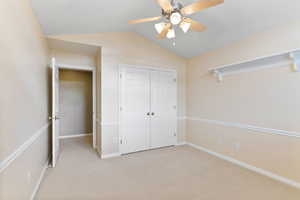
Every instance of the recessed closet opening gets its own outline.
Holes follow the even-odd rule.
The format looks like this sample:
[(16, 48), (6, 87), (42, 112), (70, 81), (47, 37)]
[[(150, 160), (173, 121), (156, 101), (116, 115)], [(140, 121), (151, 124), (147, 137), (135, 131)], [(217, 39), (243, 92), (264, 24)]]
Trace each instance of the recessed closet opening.
[(121, 139), (120, 146), (120, 154), (126, 154), (141, 151), (171, 146), (177, 144), (177, 73), (173, 70), (165, 70), (154, 68), (125, 65), (120, 65), (120, 108), (119, 117), (120, 123), (119, 134)]
[(87, 139), (92, 147), (93, 120), (93, 94), (92, 71), (86, 71), (67, 69), (59, 69), (59, 98), (60, 122), (60, 127), (59, 136), (60, 140), (64, 139), (84, 137), (84, 139)]
[(100, 73), (101, 69), (101, 47), (97, 46), (75, 43), (49, 38), (48, 43), (51, 49), (51, 60), (50, 64), (52, 79), (51, 96), (52, 112), (51, 117), (52, 132), (51, 139), (52, 143), (51, 148), (52, 158), (51, 164), (53, 168), (60, 162), (69, 159), (63, 155), (67, 155), (69, 151), (76, 152), (78, 157), (84, 152), (98, 153), (100, 156), (101, 135), (96, 123), (99, 123), (101, 91)]

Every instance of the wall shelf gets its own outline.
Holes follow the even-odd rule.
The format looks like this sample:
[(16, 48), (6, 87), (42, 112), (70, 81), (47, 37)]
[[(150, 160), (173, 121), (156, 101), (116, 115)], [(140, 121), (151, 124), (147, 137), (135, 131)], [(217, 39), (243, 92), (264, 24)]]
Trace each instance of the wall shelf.
[(210, 72), (216, 76), (219, 81), (223, 81), (223, 76), (240, 73), (258, 70), (264, 68), (278, 67), (282, 66), (291, 65), (294, 72), (295, 71), (300, 71), (300, 50), (298, 49), (296, 50), (290, 51), (279, 54), (261, 57), (251, 60), (225, 65), (218, 67), (209, 69)]

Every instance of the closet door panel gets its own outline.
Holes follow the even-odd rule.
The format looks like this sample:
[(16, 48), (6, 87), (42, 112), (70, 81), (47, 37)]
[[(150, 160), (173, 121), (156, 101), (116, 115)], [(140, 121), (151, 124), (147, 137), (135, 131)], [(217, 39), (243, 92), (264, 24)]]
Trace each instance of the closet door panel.
[(151, 117), (146, 114), (150, 112), (150, 72), (146, 70), (133, 68), (123, 68), (121, 75), (121, 100), (120, 123), (120, 132), (122, 139), (121, 149), (121, 153), (127, 153), (139, 151), (149, 149), (149, 137), (150, 123), (149, 118)]
[(176, 73), (172, 72), (152, 71), (151, 74), (151, 114), (150, 137), (150, 144), (151, 148), (156, 148), (173, 145), (176, 143), (177, 111), (176, 106), (177, 106), (176, 77)]

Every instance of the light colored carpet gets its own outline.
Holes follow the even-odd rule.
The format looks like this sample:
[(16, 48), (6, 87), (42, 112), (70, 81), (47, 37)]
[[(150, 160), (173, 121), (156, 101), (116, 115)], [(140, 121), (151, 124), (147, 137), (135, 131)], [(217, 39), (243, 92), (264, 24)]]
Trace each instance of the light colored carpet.
[(210, 155), (187, 146), (173, 147), (137, 153), (115, 158), (100, 160), (96, 153), (92, 151), (91, 146), (89, 141), (82, 139), (70, 139), (63, 142), (61, 155), (57, 167), (53, 169), (48, 170), (37, 195), (37, 200), (300, 200), (300, 191), (224, 161)]

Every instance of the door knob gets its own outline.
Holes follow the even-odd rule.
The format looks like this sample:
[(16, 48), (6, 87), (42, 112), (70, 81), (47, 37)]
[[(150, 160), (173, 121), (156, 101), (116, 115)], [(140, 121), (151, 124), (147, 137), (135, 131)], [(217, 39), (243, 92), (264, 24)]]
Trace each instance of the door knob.
[(150, 114), (153, 116), (156, 114), (153, 112)]
[(150, 116), (150, 112), (149, 113), (148, 111), (147, 116)]

